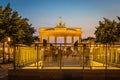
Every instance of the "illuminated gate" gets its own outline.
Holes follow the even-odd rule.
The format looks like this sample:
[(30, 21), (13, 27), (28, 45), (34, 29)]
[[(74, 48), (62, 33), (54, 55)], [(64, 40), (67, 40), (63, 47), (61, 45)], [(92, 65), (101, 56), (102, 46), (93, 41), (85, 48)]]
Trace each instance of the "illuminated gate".
[[(63, 37), (64, 41), (63, 43), (66, 45), (66, 43), (70, 42), (73, 43), (78, 40), (78, 43), (81, 43), (81, 35), (82, 33), (81, 28), (67, 28), (65, 22), (63, 25), (62, 20), (61, 17), (58, 23), (59, 24), (55, 24), (57, 25), (53, 28), (40, 28), (40, 36), (39, 34), (40, 38), (40, 43), (43, 43), (43, 39), (46, 39), (48, 43), (53, 42), (51, 43), (58, 43), (58, 39), (59, 37)], [(67, 42), (68, 38), (72, 38), (68, 40), (71, 40)], [(53, 39), (54, 37), (54, 40), (52, 41), (51, 40)], [(52, 36), (52, 39), (51, 38)]]

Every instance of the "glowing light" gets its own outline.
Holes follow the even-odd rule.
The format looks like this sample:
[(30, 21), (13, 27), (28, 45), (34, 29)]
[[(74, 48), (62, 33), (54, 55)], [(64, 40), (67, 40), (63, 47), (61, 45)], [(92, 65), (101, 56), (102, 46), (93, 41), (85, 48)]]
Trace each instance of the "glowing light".
[(9, 36), (7, 39), (8, 39), (8, 42), (12, 41), (11, 40)]

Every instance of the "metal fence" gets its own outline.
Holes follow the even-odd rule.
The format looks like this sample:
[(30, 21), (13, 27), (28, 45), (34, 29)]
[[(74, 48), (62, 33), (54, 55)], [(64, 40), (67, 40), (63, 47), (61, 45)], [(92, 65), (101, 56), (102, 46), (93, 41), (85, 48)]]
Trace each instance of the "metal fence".
[(120, 69), (120, 45), (107, 45), (89, 44), (80, 44), (77, 46), (73, 46), (73, 44), (47, 44), (47, 46), (43, 46), (42, 44), (36, 44), (38, 45), (29, 46), (19, 45), (15, 46), (14, 67), (16, 69), (74, 69), (72, 68), (77, 69)]
[[(13, 61), (13, 54), (12, 56), (13, 52), (13, 47), (12, 47), (5, 43), (5, 44), (3, 48), (3, 44), (0, 43), (0, 64), (4, 62), (4, 63), (8, 63)], [(3, 50), (4, 47), (4, 52)], [(3, 59), (3, 57), (4, 57), (4, 58)]]

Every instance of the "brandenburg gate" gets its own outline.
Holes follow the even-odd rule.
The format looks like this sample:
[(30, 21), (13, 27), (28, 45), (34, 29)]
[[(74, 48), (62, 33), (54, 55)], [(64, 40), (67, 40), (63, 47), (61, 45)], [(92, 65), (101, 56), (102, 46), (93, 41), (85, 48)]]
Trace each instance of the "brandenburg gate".
[(61, 17), (60, 17), (59, 21), (54, 28), (40, 28), (40, 33), (39, 31), (40, 35), (40, 43), (44, 43), (43, 42), (44, 37), (47, 41), (47, 43), (50, 43), (50, 38), (53, 37), (54, 39), (54, 43), (58, 43), (57, 40), (58, 37), (63, 37), (64, 43), (65, 45), (67, 43), (67, 39), (69, 36), (70, 42), (70, 43), (74, 43), (76, 41), (74, 41), (76, 37), (77, 39), (79, 44), (81, 41), (81, 35), (82, 33), (81, 28), (67, 28), (65, 23), (63, 23)]

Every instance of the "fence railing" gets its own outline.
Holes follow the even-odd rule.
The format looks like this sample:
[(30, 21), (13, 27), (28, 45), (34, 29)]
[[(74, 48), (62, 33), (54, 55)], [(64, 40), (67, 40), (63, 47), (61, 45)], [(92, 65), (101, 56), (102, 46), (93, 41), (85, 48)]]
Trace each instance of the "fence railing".
[(21, 68), (25, 69), (29, 68), (38, 69), (47, 69), (51, 68), (58, 69), (67, 69), (71, 68), (80, 69), (120, 69), (120, 45), (106, 45), (90, 44), (92, 45), (84, 44), (80, 44), (76, 46), (74, 46), (71, 44), (65, 44), (67, 45), (61, 44), (47, 44), (47, 46), (42, 46), (42, 44), (39, 44), (31, 46), (18, 45), (20, 46), (15, 46), (15, 60), (14, 58), (15, 63), (14, 64), (16, 69), (21, 69)]

